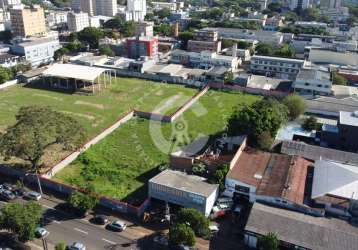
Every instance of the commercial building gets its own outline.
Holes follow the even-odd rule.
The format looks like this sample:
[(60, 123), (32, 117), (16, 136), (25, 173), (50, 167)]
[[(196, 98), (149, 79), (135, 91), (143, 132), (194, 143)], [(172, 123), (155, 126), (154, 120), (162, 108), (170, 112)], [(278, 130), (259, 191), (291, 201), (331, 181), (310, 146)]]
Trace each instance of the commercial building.
[(332, 95), (332, 83), (331, 78), (329, 72), (318, 69), (301, 69), (296, 78), (292, 86), (295, 91), (303, 95)]
[(276, 31), (281, 27), (284, 25), (283, 22), (284, 19), (280, 16), (274, 16), (270, 18), (267, 18), (264, 26), (263, 29), (267, 31)]
[(154, 23), (152, 22), (146, 22), (142, 21), (144, 22), (139, 22), (135, 23), (135, 36), (143, 36), (152, 37), (154, 33), (153, 34), (153, 29)]
[(336, 9), (341, 7), (342, 3), (342, 1), (340, 0), (321, 0), (320, 3), (320, 8), (323, 9)]
[(50, 12), (49, 12), (46, 18), (48, 26), (51, 28), (53, 27), (65, 25), (67, 22), (67, 16), (68, 12), (64, 11), (52, 11)]
[(358, 244), (358, 231), (355, 226), (351, 225), (346, 221), (334, 218), (316, 217), (296, 212), (269, 206), (258, 203), (254, 203), (245, 226), (245, 230), (244, 242), (250, 247), (257, 248), (258, 238), (272, 232), (275, 232), (280, 242), (280, 247), (287, 249), (293, 249), (308, 250), (312, 249), (319, 250), (335, 250), (339, 249), (354, 250)]
[(175, 50), (171, 53), (171, 57), (170, 61), (173, 63), (181, 64), (199, 68), (208, 69), (215, 66), (223, 66), (233, 71), (237, 70), (238, 67), (241, 63), (241, 59), (233, 56), (229, 56), (219, 55), (215, 52), (203, 51), (201, 53), (182, 51), (184, 50)]
[(35, 6), (30, 7), (23, 5), (13, 6), (10, 10), (10, 15), (12, 26), (12, 31), (14, 36), (27, 37), (36, 35), (40, 35), (46, 33), (46, 28), (44, 12), (43, 8), (38, 5), (33, 5)]
[(90, 26), (89, 17), (88, 13), (82, 12), (77, 13), (73, 12), (69, 12), (67, 16), (68, 26), (69, 31), (74, 32), (78, 32), (84, 29), (85, 28)]
[(140, 36), (142, 37), (136, 37), (127, 39), (127, 53), (129, 58), (133, 58), (136, 59), (142, 57), (146, 57), (157, 58), (158, 54), (158, 39), (155, 37)]
[(289, 6), (291, 10), (301, 9), (300, 10), (306, 9), (310, 7), (310, 1), (308, 0), (290, 0), (290, 6)]
[(208, 217), (210, 213), (218, 195), (218, 185), (205, 182), (205, 179), (198, 176), (188, 175), (182, 172), (170, 170), (166, 170), (149, 180), (149, 197), (153, 198), (185, 207), (194, 208), (198, 210)]
[(36, 38), (24, 40), (18, 43), (14, 44), (11, 48), (11, 52), (18, 55), (24, 56), (26, 61), (31, 63), (32, 67), (36, 67), (42, 64), (45, 64), (53, 61), (54, 52), (61, 47), (59, 43), (58, 37), (56, 38), (50, 37), (52, 38)]
[(75, 12), (79, 12), (81, 11), (86, 13), (90, 16), (99, 15), (111, 17), (115, 16), (117, 13), (117, 1), (115, 0), (73, 0), (72, 3), (72, 8)]
[(208, 51), (215, 52), (217, 53), (221, 51), (221, 41), (218, 41), (218, 32), (213, 30), (197, 30), (199, 31), (195, 31), (193, 38), (193, 39), (188, 41), (187, 50), (191, 52), (197, 52), (199, 53), (203, 51)]
[(136, 21), (134, 22), (144, 21), (146, 14), (146, 8), (147, 10), (146, 4), (146, 0), (128, 0), (127, 3), (127, 7), (125, 13), (125, 20), (128, 21)]
[(284, 79), (295, 79), (300, 70), (305, 64), (305, 60), (286, 58), (277, 57), (261, 56), (256, 55), (252, 57), (251, 56), (250, 71), (254, 73), (261, 74), (278, 77)]
[(358, 53), (356, 52), (351, 52), (347, 51), (345, 52), (341, 52), (335, 51), (328, 49), (310, 48), (309, 53), (308, 59), (313, 63), (318, 64), (328, 64), (345, 65), (349, 65), (354, 66), (358, 65)]

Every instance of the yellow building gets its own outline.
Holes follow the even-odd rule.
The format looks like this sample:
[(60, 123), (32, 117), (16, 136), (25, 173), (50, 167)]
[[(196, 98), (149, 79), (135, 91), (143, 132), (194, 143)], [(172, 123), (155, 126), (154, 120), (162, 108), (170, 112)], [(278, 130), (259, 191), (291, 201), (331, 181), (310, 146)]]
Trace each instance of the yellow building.
[(44, 11), (39, 5), (35, 5), (30, 7), (22, 5), (12, 7), (10, 10), (10, 17), (12, 25), (12, 29), (14, 36), (28, 37), (31, 36), (46, 33), (46, 29)]

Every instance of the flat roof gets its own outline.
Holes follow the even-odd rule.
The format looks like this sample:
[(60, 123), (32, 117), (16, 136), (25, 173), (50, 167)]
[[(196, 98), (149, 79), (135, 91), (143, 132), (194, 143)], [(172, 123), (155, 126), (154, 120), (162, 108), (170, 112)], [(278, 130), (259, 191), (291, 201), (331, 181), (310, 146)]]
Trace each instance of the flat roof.
[(260, 55), (255, 55), (251, 57), (251, 61), (253, 59), (264, 59), (278, 61), (286, 61), (291, 62), (304, 63), (305, 61), (306, 60), (296, 59), (280, 57), (263, 56)]
[(189, 175), (185, 173), (178, 171), (171, 170), (167, 169), (169, 170), (165, 170), (149, 180), (149, 183), (154, 183), (165, 186), (184, 191), (200, 195), (208, 198), (211, 194), (217, 190), (219, 185), (215, 184), (210, 184), (205, 182), (205, 178), (193, 175)]
[(83, 80), (88, 81), (93, 81), (104, 72), (108, 70), (107, 69), (95, 67), (86, 66), (73, 64), (54, 64), (50, 66), (49, 67), (49, 68), (45, 70), (42, 74), (46, 76), (50, 76), (62, 78), (70, 78)]
[(345, 125), (354, 126), (358, 126), (358, 111), (356, 111), (352, 112), (340, 111), (339, 116), (339, 123)]
[(298, 74), (296, 78), (298, 79), (309, 80), (321, 80), (330, 81), (330, 74), (321, 70), (315, 69), (301, 69)]
[(343, 220), (333, 218), (315, 217), (292, 211), (273, 207), (257, 203), (254, 203), (252, 208), (246, 225), (244, 230), (261, 235), (266, 235), (271, 232), (275, 232), (280, 240), (286, 242), (309, 249), (322, 250), (336, 250), (338, 249), (353, 250), (357, 249), (358, 243), (358, 229), (347, 222)]
[(318, 111), (323, 112), (331, 112), (335, 113), (338, 117), (340, 111), (345, 111), (352, 112), (358, 110), (358, 101), (356, 98), (350, 97), (345, 98), (341, 99), (334, 97), (321, 97), (311, 100), (305, 100), (305, 101), (307, 105), (307, 111), (305, 112), (314, 112)]

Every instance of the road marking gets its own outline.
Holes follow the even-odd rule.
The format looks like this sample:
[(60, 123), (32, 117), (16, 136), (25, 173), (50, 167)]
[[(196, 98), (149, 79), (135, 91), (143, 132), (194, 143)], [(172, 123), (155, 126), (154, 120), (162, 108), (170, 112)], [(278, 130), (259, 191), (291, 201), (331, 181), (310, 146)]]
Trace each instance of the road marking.
[(114, 245), (118, 244), (117, 243), (104, 238), (102, 238), (102, 240), (110, 244)]
[(74, 228), (74, 230), (82, 233), (87, 235), (89, 233), (78, 228)]
[(44, 204), (41, 204), (42, 206), (47, 208), (49, 209), (56, 210), (54, 208)]

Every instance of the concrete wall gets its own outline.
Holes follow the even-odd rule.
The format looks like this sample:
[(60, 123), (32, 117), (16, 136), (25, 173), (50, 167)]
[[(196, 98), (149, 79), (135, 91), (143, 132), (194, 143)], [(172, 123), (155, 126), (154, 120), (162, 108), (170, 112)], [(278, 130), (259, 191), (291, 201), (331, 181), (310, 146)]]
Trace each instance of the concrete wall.
[(233, 158), (230, 162), (230, 166), (229, 164), (230, 170), (235, 166), (235, 165), (239, 159), (240, 156), (242, 152), (245, 148), (247, 143), (247, 137), (245, 137), (245, 138), (242, 142), (242, 143), (235, 154)]

